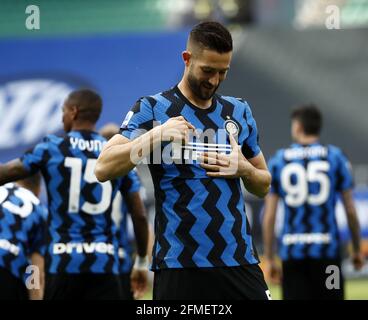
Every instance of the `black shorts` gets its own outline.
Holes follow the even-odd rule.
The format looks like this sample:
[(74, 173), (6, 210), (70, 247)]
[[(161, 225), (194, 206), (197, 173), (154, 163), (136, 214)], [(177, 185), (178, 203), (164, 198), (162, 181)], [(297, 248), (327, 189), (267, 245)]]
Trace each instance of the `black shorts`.
[(8, 270), (4, 268), (0, 267), (0, 300), (29, 300), (28, 292), (27, 288), (22, 280), (16, 277)]
[(44, 300), (69, 300), (73, 299), (78, 300), (121, 300), (123, 297), (119, 276), (111, 274), (46, 274), (45, 283), (45, 289)]
[[(304, 259), (302, 260), (290, 260), (282, 262), (283, 274), (282, 287), (283, 299), (290, 300), (344, 300), (344, 283), (341, 268), (341, 261), (338, 259)], [(337, 266), (332, 271), (326, 272), (327, 266)], [(338, 267), (338, 274), (336, 271)]]
[(269, 299), (269, 291), (261, 270), (258, 265), (243, 265), (245, 266), (231, 267), (197, 268), (175, 269), (164, 269), (155, 271), (154, 279), (153, 300), (265, 300)]
[(129, 273), (123, 273), (125, 274), (120, 274), (120, 280), (122, 289), (123, 299), (126, 300), (134, 300), (133, 293), (132, 293), (130, 277), (131, 274)]

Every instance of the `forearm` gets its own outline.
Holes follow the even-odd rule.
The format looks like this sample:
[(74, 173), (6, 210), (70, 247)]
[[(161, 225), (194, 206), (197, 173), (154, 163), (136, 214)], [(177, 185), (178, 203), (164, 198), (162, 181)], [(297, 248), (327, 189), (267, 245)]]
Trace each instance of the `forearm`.
[(271, 260), (274, 258), (273, 241), (274, 237), (273, 232), (274, 234), (274, 229), (271, 225), (270, 223), (266, 222), (263, 227), (263, 233), (264, 251), (264, 255), (266, 259)]
[(271, 182), (271, 176), (267, 169), (258, 169), (253, 166), (250, 164), (252, 166), (250, 170), (249, 170), (241, 176), (242, 179), (245, 187), (249, 192), (257, 196), (262, 198), (266, 196), (269, 191)]
[(132, 192), (124, 196), (127, 206), (128, 210), (130, 213), (132, 220), (136, 242), (138, 256), (143, 257), (147, 256), (148, 236), (149, 236), (148, 229), (148, 225), (146, 211), (142, 200), (138, 191), (136, 192)]
[(6, 166), (2, 165), (0, 165), (0, 185), (2, 185), (12, 181), (11, 176), (7, 171)]
[(110, 180), (126, 175), (130, 171), (143, 159), (147, 157), (153, 150), (160, 145), (161, 140), (160, 127), (155, 127), (155, 128), (147, 132), (141, 136), (133, 140), (123, 144), (118, 144), (106, 147), (101, 153), (96, 163), (95, 174), (97, 178), (100, 182), (104, 182)]
[(95, 171), (96, 178), (101, 182), (114, 179), (125, 175), (136, 166), (131, 160), (130, 156), (132, 144), (134, 142), (130, 142), (122, 145), (114, 145), (102, 151), (102, 152), (97, 160)]
[(351, 233), (353, 248), (355, 253), (358, 253), (360, 250), (360, 229), (359, 222), (357, 216), (356, 208), (354, 202), (352, 194), (352, 190), (347, 190), (343, 192), (342, 193), (342, 201), (346, 212), (348, 224)]
[[(355, 209), (352, 210), (354, 211), (347, 212), (348, 218), (348, 225), (351, 233), (353, 249), (355, 253), (361, 252), (360, 251), (360, 239), (361, 241), (360, 232), (360, 227), (359, 223)], [(353, 209), (348, 209), (351, 210)]]
[(264, 213), (264, 217), (262, 227), (263, 238), (264, 250), (264, 255), (266, 259), (271, 260), (274, 258), (274, 238), (275, 240), (274, 231), (274, 227), (275, 223), (277, 206), (278, 199), (277, 195), (269, 194), (266, 198)]
[(36, 271), (33, 275), (38, 278), (34, 279), (34, 284), (36, 284), (33, 289), (28, 289), (28, 293), (30, 300), (42, 300), (44, 295), (45, 281), (44, 263), (44, 259), (42, 255), (38, 253), (34, 253), (31, 257), (31, 261), (33, 266), (37, 267)]
[(10, 182), (14, 182), (21, 179), (28, 177), (30, 174), (24, 167), (20, 159), (17, 159), (10, 161), (8, 163), (1, 165), (0, 163), (0, 185), (6, 184), (6, 183)]
[(137, 248), (137, 252), (140, 257), (143, 257), (147, 255), (148, 234), (148, 225), (147, 220), (145, 216), (142, 216), (138, 217), (134, 217), (133, 220), (133, 224), (136, 241)]

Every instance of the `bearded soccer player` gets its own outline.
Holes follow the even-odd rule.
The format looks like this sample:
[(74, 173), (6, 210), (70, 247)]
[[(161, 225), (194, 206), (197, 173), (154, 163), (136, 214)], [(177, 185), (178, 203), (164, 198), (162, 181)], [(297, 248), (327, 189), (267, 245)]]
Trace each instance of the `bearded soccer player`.
[(195, 26), (190, 33), (186, 49), (182, 54), (185, 70), (181, 81), (169, 90), (139, 99), (123, 121), (120, 135), (114, 136), (104, 148), (98, 160), (95, 173), (100, 182), (124, 175), (140, 161), (148, 161), (154, 185), (156, 202), (155, 233), (152, 268), (155, 273), (153, 299), (266, 299), (270, 298), (253, 242), (250, 227), (246, 217), (243, 195), (241, 189), (241, 180), (250, 192), (261, 197), (265, 196), (269, 189), (271, 178), (258, 143), (258, 131), (248, 103), (241, 99), (216, 94), (217, 89), (225, 78), (229, 69), (232, 55), (232, 38), (230, 32), (218, 22), (204, 22)]

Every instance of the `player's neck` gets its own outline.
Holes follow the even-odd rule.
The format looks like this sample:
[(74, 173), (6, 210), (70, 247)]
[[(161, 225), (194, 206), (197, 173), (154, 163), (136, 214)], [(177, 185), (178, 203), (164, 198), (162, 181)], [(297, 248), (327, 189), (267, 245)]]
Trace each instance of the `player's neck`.
[(179, 82), (178, 87), (182, 94), (194, 105), (200, 108), (206, 109), (210, 107), (212, 104), (212, 98), (207, 100), (203, 100), (194, 95), (188, 84), (188, 83), (184, 78)]
[(71, 130), (74, 131), (84, 130), (87, 131), (95, 131), (95, 125), (88, 122), (77, 122), (73, 124)]
[(319, 136), (303, 135), (301, 136), (299, 136), (296, 140), (296, 142), (303, 145), (307, 145), (311, 144), (316, 143), (319, 141)]

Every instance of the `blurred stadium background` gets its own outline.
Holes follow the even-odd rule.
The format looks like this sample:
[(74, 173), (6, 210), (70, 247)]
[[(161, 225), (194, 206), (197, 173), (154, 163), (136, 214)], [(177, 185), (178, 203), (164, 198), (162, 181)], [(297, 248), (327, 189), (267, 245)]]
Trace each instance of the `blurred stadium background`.
[[(120, 123), (137, 98), (169, 88), (179, 81), (183, 68), (180, 55), (185, 46), (187, 32), (192, 25), (201, 20), (214, 19), (228, 25), (234, 35), (235, 49), (231, 71), (219, 92), (245, 98), (251, 105), (259, 126), (262, 148), (267, 159), (279, 148), (289, 143), (289, 113), (292, 107), (300, 103), (313, 102), (321, 107), (325, 118), (323, 141), (340, 146), (352, 161), (356, 186), (355, 193), (364, 240), (363, 250), (368, 257), (368, 89), (368, 0), (149, 0), (73, 0), (51, 0), (23, 1), (1, 0), (0, 5), (0, 161), (4, 162), (18, 156), (46, 134), (61, 131), (61, 103), (69, 91), (81, 87), (91, 87), (98, 91), (104, 99), (104, 108), (99, 127), (108, 122)], [(343, 270), (348, 282), (347, 299), (368, 299), (368, 266), (358, 273), (354, 272), (350, 263), (346, 259)], [(248, 213), (251, 220), (258, 249), (262, 252), (260, 223), (263, 202), (246, 194), (249, 206)], [(40, 8), (40, 30), (28, 30), (25, 25), (27, 6), (34, 4)], [(153, 220), (153, 189), (144, 167), (139, 167), (145, 187), (145, 201)], [(339, 9), (340, 30), (328, 30), (325, 23), (330, 16), (329, 5)], [(341, 234), (345, 247), (349, 251), (349, 233), (340, 204), (337, 213)], [(278, 288), (272, 287), (274, 296), (279, 297)]]

